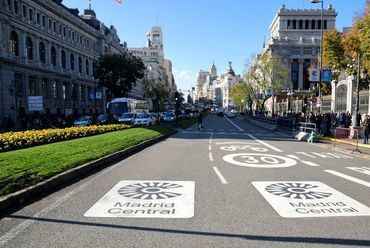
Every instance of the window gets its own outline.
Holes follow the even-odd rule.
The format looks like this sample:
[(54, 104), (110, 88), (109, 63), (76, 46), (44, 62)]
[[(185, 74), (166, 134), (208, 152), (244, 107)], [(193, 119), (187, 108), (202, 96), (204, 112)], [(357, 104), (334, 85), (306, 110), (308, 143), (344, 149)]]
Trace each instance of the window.
[(72, 54), (70, 54), (70, 68), (73, 72), (75, 70), (75, 66), (74, 55)]
[(316, 29), (316, 22), (317, 21), (313, 20), (311, 22), (311, 29)]
[(27, 10), (25, 5), (23, 5), (22, 8), (22, 13), (24, 18), (27, 18)]
[(57, 88), (57, 82), (53, 81), (52, 85), (53, 89), (52, 90), (53, 94), (53, 98), (56, 99), (57, 99), (58, 95)]
[(56, 66), (56, 50), (54, 46), (52, 46), (51, 49), (51, 64), (54, 66)]
[(36, 13), (36, 20), (37, 24), (40, 24), (40, 13)]
[(298, 80), (299, 66), (298, 59), (294, 59), (291, 65), (291, 82), (293, 82), (293, 89), (298, 89)]
[(19, 11), (19, 5), (18, 1), (14, 1), (14, 11), (17, 15)]
[(321, 20), (318, 20), (318, 22), (317, 29), (321, 29), (322, 24), (321, 26)]
[(66, 54), (64, 50), (62, 50), (61, 53), (61, 64), (63, 69), (66, 69)]
[(11, 1), (9, 0), (7, 0), (8, 10), (11, 11), (12, 11), (12, 7), (11, 9), (12, 5), (11, 7)]
[(303, 20), (299, 20), (299, 29), (303, 29)]
[(41, 86), (42, 84), (42, 94), (43, 98), (48, 99), (49, 99), (48, 83), (46, 79), (42, 79)]
[(66, 27), (63, 27), (63, 35), (65, 38), (66, 34)]
[(89, 75), (89, 62), (87, 58), (85, 62), (85, 67), (86, 75)]
[(46, 53), (45, 46), (43, 42), (40, 42), (39, 45), (39, 54), (40, 60), (44, 65), (46, 62)]
[(59, 34), (62, 34), (62, 26), (63, 25), (59, 24)]
[(305, 20), (305, 29), (309, 29), (309, 20)]
[(295, 20), (293, 20), (293, 29), (296, 29), (297, 27), (297, 21)]
[(53, 21), (53, 30), (55, 33), (57, 29), (56, 25), (57, 26), (55, 21)]
[(33, 43), (31, 38), (29, 37), (27, 37), (26, 40), (26, 55), (27, 59), (32, 60), (33, 60)]
[(79, 55), (78, 60), (78, 69), (79, 73), (82, 73), (82, 59)]
[(32, 21), (33, 21), (33, 11), (30, 7), (29, 9), (29, 20)]
[(51, 31), (52, 28), (52, 22), (50, 18), (48, 21), (48, 26)]
[(46, 25), (46, 19), (45, 15), (42, 15), (42, 26), (45, 27)]
[(15, 56), (19, 56), (19, 41), (17, 33), (14, 31), (13, 30), (10, 34), (9, 45), (11, 54), (13, 54)]
[(324, 27), (322, 28), (327, 29), (327, 20), (324, 20)]
[(288, 20), (287, 23), (287, 29), (291, 29), (291, 20)]
[(35, 87), (36, 89), (36, 81), (35, 77), (29, 77), (29, 95), (31, 96), (35, 96), (36, 94)]

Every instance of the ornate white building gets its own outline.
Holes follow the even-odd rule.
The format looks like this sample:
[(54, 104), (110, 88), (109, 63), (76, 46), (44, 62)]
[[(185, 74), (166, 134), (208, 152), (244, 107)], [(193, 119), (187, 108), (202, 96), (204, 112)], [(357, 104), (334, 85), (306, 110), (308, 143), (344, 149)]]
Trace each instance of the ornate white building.
[[(90, 9), (86, 10), (83, 15), (79, 16), (79, 10), (68, 8), (62, 4), (62, 0), (0, 0), (0, 34), (1, 38), (0, 49), (0, 121), (5, 117), (10, 117), (15, 123), (16, 115), (30, 117), (35, 111), (52, 116), (60, 116), (64, 114), (90, 114), (96, 111), (105, 112), (105, 88), (97, 88), (97, 82), (93, 75), (93, 68), (98, 58), (103, 55), (113, 53), (127, 53), (126, 43), (121, 44), (114, 26), (107, 27), (97, 19), (94, 11)], [(36, 99), (35, 104), (30, 104)]]

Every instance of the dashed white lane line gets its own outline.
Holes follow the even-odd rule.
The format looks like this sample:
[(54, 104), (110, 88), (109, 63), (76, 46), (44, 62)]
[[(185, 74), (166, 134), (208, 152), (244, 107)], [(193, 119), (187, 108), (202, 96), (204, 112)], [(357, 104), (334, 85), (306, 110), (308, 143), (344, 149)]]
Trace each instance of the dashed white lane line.
[(370, 182), (365, 181), (348, 175), (332, 170), (323, 170), (326, 172), (337, 176), (350, 181), (363, 185), (367, 187), (370, 187)]
[(209, 151), (213, 150), (212, 149), (212, 146), (210, 144), (209, 146)]
[(261, 144), (277, 152), (283, 152), (283, 151), (273, 146), (266, 143), (261, 140), (257, 139), (257, 138), (250, 134), (247, 134), (249, 137)]
[(213, 161), (213, 156), (211, 152), (209, 152), (209, 160), (212, 161)]
[(221, 173), (218, 169), (217, 167), (213, 167), (213, 168), (215, 172), (219, 178), (222, 184), (228, 184), (228, 183)]
[(321, 166), (320, 165), (310, 161), (303, 160), (298, 157), (294, 155), (285, 155), (290, 158), (295, 159), (307, 165), (315, 167)]

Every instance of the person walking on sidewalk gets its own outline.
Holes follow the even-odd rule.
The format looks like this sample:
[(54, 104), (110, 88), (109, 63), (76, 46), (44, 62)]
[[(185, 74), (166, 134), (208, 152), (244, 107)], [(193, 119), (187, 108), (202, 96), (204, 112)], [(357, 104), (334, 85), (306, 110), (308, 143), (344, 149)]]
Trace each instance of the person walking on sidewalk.
[(202, 124), (203, 119), (203, 115), (202, 112), (199, 112), (198, 121), (198, 128), (199, 130), (204, 128)]
[(363, 120), (364, 132), (364, 144), (369, 144), (368, 142), (370, 130), (370, 118), (368, 114), (365, 117), (364, 122)]

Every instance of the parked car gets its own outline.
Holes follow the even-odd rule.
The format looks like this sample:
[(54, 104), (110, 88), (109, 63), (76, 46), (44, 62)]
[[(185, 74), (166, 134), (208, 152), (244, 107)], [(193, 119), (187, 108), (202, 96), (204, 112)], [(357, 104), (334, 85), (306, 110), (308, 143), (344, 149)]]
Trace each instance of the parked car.
[(174, 113), (165, 113), (163, 119), (164, 122), (171, 122), (175, 121), (175, 117)]
[(125, 112), (127, 113), (123, 113), (118, 119), (118, 122), (124, 124), (134, 124), (135, 119), (138, 115), (137, 113), (133, 112)]
[(96, 124), (99, 125), (118, 124), (116, 123), (118, 123), (118, 119), (115, 115), (111, 114), (102, 114), (98, 116), (96, 120)]
[(143, 112), (136, 117), (134, 121), (134, 125), (143, 125), (150, 126), (156, 124), (157, 118), (157, 116), (155, 116), (151, 113), (149, 113)]
[(82, 116), (80, 117), (76, 120), (74, 122), (74, 126), (88, 126), (93, 124), (93, 117), (89, 116)]

